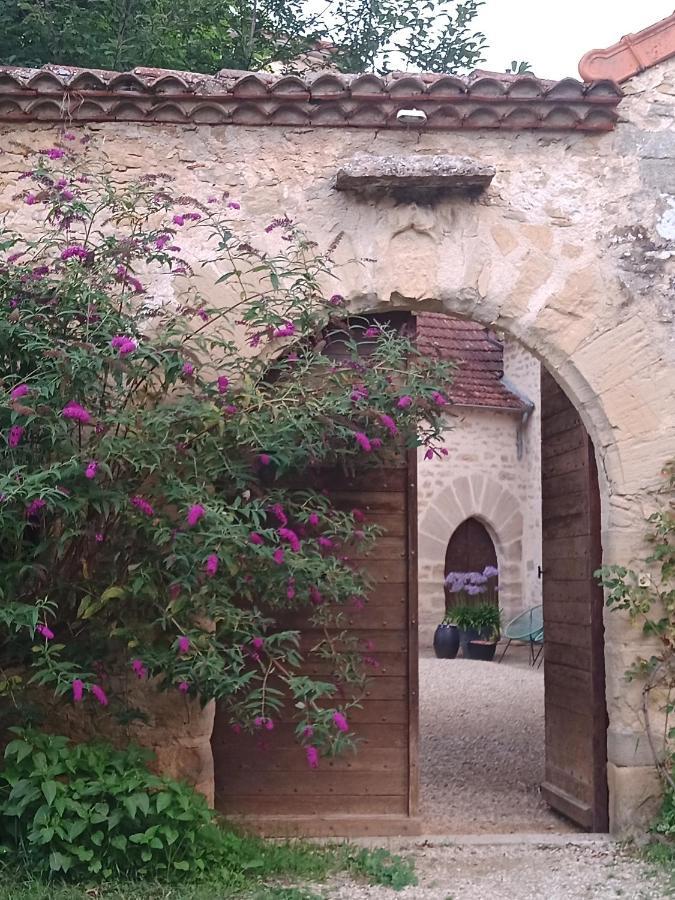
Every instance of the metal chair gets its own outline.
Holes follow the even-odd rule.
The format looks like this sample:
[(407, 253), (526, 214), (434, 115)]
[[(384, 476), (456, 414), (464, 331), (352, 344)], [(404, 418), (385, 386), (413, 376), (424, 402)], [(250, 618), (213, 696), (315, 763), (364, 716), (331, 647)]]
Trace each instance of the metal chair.
[[(530, 665), (534, 667), (538, 660), (540, 665), (544, 642), (543, 605), (537, 605), (520, 614), (507, 623), (503, 630), (502, 636), (507, 638), (507, 643), (498, 661), (501, 663), (512, 641), (528, 642), (530, 651)], [(535, 653), (537, 645), (539, 646)]]

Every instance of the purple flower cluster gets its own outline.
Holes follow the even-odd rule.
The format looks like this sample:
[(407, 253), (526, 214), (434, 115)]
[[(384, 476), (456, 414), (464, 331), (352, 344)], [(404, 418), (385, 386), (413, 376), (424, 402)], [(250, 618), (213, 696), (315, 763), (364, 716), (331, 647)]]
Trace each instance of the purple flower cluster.
[(296, 325), (290, 321), (277, 328), (273, 332), (273, 337), (285, 337), (294, 335), (296, 331)]
[(289, 543), (292, 551), (296, 553), (300, 552), (301, 547), (301, 543), (299, 538), (295, 531), (287, 527), (280, 527), (277, 532), (281, 539)]
[(124, 335), (116, 335), (111, 341), (111, 348), (118, 350), (119, 355), (126, 355), (136, 350), (137, 348), (137, 342), (133, 339)]
[(482, 572), (449, 572), (445, 578), (445, 585), (448, 589), (450, 593), (457, 593), (464, 592), (470, 596), (474, 596), (485, 593), (487, 589), (486, 586), (490, 578), (498, 577), (498, 569), (492, 566), (486, 566)]
[(217, 554), (210, 554), (206, 559), (204, 565), (204, 570), (208, 578), (209, 577), (214, 577), (217, 572), (219, 564), (219, 560)]
[(200, 213), (194, 212), (189, 212), (187, 213), (177, 214), (173, 216), (172, 223), (180, 227), (184, 225), (186, 221), (199, 221), (202, 217)]
[(188, 510), (186, 519), (189, 527), (194, 527), (205, 514), (206, 512), (205, 508), (199, 504), (192, 504)]
[(381, 414), (379, 418), (381, 423), (389, 432), (393, 436), (398, 435), (398, 430), (394, 420), (389, 416), (385, 414)]
[(30, 518), (37, 514), (38, 512), (46, 506), (46, 501), (40, 498), (36, 498), (30, 502), (26, 508), (26, 517)]
[(62, 409), (61, 414), (64, 418), (77, 421), (83, 424), (88, 424), (91, 420), (91, 415), (85, 408), (73, 401), (69, 401), (67, 405)]
[(72, 258), (85, 259), (89, 256), (89, 251), (81, 245), (69, 245), (61, 252), (60, 256), (61, 260), (65, 261)]
[(372, 443), (365, 433), (361, 432), (355, 432), (354, 438), (357, 443), (362, 450), (367, 453), (371, 452), (372, 448)]
[(139, 495), (136, 495), (131, 498), (131, 504), (145, 514), (150, 517), (154, 515), (154, 508), (149, 502)]
[(14, 425), (9, 430), (7, 441), (10, 448), (14, 449), (19, 445), (23, 437), (25, 430), (24, 426)]

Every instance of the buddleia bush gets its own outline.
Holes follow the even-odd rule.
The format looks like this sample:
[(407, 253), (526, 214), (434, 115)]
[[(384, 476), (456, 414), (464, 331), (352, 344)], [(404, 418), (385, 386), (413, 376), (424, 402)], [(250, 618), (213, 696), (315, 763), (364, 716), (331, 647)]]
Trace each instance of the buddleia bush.
[[(356, 645), (344, 627), (346, 616), (362, 608), (368, 585), (352, 558), (365, 552), (377, 533), (359, 509), (339, 509), (320, 488), (319, 472), (327, 466), (353, 470), (380, 464), (421, 443), (431, 457), (443, 453), (439, 445), (449, 367), (421, 358), (410, 341), (385, 326), (348, 318), (332, 258), (335, 245), (323, 249), (283, 215), (257, 234), (239, 201), (208, 188), (198, 197), (180, 196), (167, 175), (149, 174), (121, 184), (101, 154), (66, 132), (18, 180), (15, 199), (32, 218), (23, 231), (0, 228), (0, 625), (9, 639), (2, 648), (5, 693), (18, 703), (27, 685), (88, 709), (118, 704), (111, 673), (120, 668), (152, 689), (220, 703), (234, 730), (273, 730), (283, 704), (295, 710), (298, 736), (311, 766), (350, 742), (349, 707), (375, 658)], [(290, 614), (321, 634), (310, 650), (301, 648), (299, 632), (284, 625)], [(303, 675), (308, 658), (320, 659), (328, 674), (320, 679)], [(200, 248), (198, 260), (180, 248), (185, 241)], [(328, 352), (339, 339), (341, 352)]]

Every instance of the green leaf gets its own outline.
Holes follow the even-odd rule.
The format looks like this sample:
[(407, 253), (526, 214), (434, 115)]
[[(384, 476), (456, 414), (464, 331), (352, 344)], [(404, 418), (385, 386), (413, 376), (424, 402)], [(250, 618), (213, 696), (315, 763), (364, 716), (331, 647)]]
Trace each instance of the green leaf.
[(156, 803), (156, 807), (157, 813), (160, 813), (168, 807), (171, 803), (171, 797), (167, 791), (157, 794)]
[(146, 815), (148, 815), (150, 808), (150, 799), (148, 793), (138, 792), (132, 795), (131, 799), (135, 800), (138, 809), (139, 809)]
[(31, 754), (32, 748), (30, 744), (23, 740), (18, 739), (10, 741), (5, 750), (5, 757), (8, 758), (12, 756), (16, 756), (16, 762), (19, 763), (29, 755)]
[(72, 864), (72, 858), (66, 854), (56, 851), (51, 851), (49, 858), (49, 866), (51, 871), (54, 872), (60, 871), (67, 872), (70, 868)]
[(42, 783), (41, 787), (42, 793), (43, 793), (48, 804), (51, 806), (56, 796), (58, 788), (57, 782), (49, 780)]

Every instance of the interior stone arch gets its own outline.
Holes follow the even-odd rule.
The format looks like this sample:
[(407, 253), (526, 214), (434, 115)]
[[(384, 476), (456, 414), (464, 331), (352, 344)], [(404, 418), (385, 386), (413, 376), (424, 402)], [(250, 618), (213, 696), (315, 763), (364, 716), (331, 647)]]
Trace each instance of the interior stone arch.
[(458, 476), (444, 486), (418, 497), (419, 509), (418, 525), (420, 642), (427, 646), (431, 644), (435, 627), (442, 619), (444, 612), (443, 582), (445, 553), (449, 539), (463, 521), (472, 517), (478, 519), (488, 530), (496, 549), (499, 569), (500, 602), (506, 622), (523, 607), (522, 587), (523, 583), (522, 558), (523, 517), (520, 500), (490, 475), (473, 473), (469, 476)]

